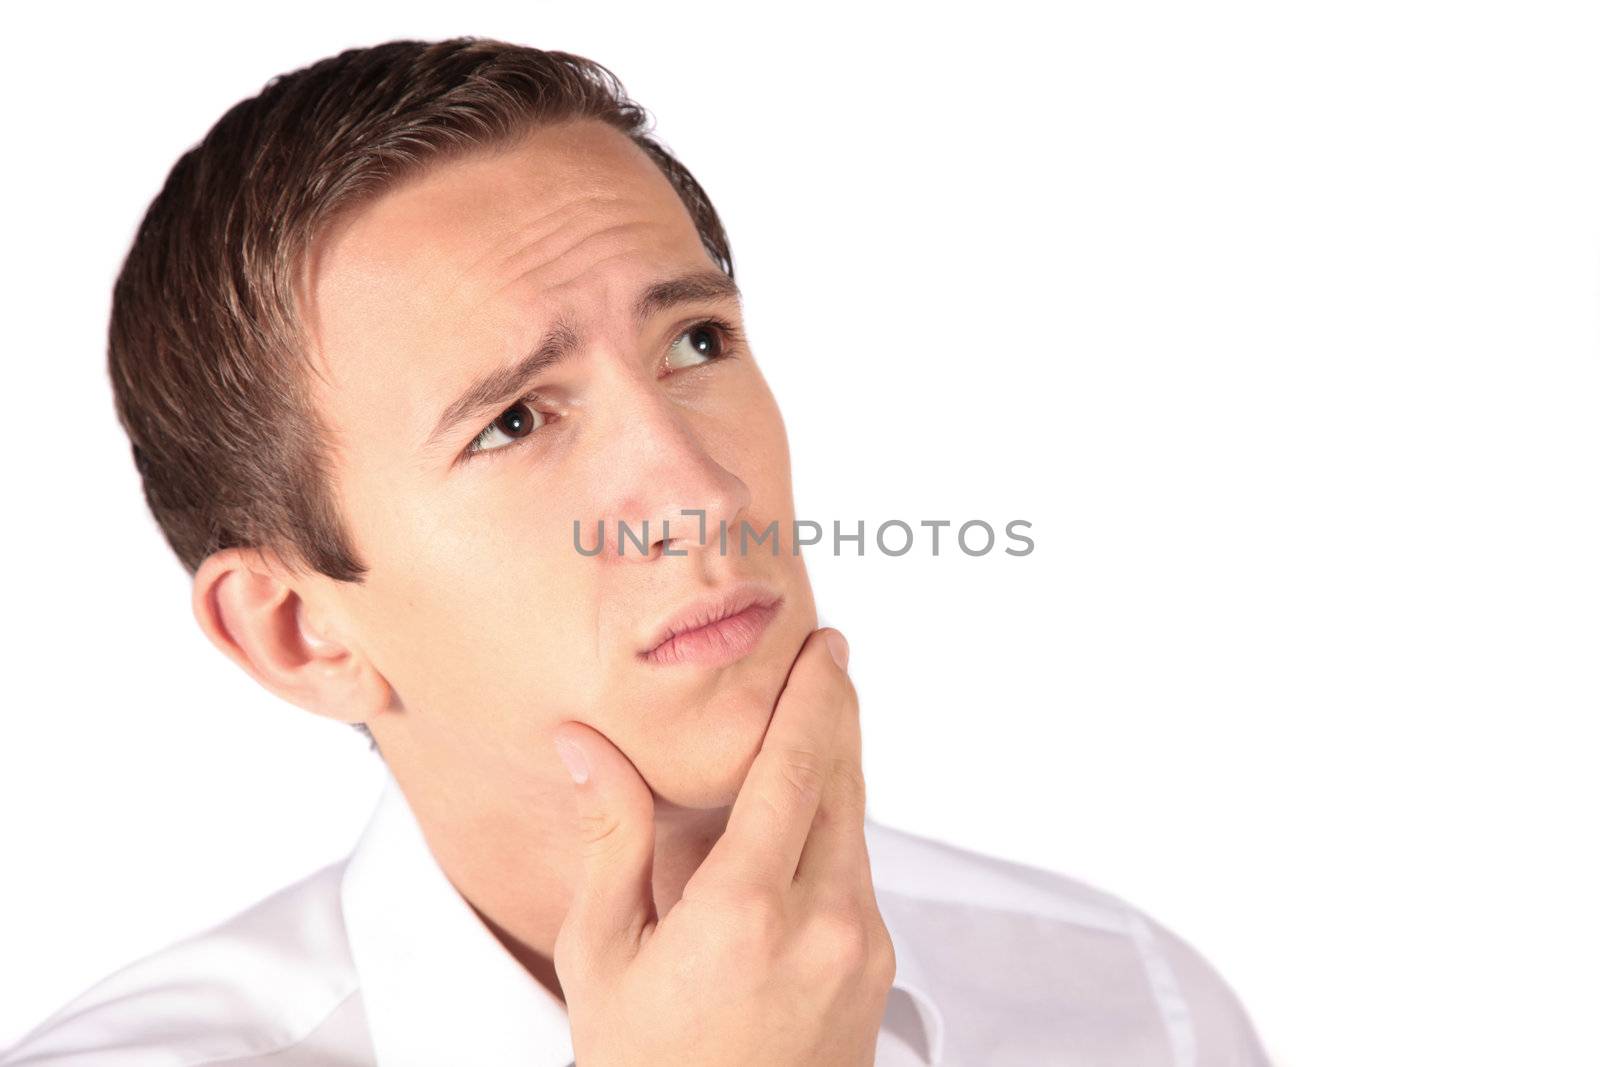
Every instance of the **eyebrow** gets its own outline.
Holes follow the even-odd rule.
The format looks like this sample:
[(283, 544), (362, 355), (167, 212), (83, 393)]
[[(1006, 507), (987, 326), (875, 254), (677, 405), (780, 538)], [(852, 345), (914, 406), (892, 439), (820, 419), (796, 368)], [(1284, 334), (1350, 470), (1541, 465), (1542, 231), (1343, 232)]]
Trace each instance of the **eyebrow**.
[[(582, 341), (569, 321), (563, 318), (553, 323), (533, 350), (513, 363), (492, 369), (471, 383), (446, 408), (423, 446), (424, 450), (431, 448), (463, 420), (503, 402), (508, 404), (520, 395), (531, 380), (574, 354)], [(733, 279), (721, 271), (707, 269), (654, 283), (640, 293), (632, 307), (636, 324), (642, 325), (662, 311), (687, 304), (723, 299), (741, 300), (741, 294)]]

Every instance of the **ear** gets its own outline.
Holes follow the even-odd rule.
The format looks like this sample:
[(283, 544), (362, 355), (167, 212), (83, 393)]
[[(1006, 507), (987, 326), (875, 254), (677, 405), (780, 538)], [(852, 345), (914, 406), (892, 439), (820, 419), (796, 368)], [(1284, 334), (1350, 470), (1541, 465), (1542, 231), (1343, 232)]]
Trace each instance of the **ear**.
[(216, 552), (204, 560), (194, 576), (192, 607), (198, 623), (210, 641), (267, 689), (299, 707), (346, 723), (367, 722), (389, 707), (393, 694), (390, 686), (363, 653), (348, 640), (328, 618), (312, 609), (304, 594), (311, 591), (310, 578), (294, 574), (272, 554), (235, 548)]

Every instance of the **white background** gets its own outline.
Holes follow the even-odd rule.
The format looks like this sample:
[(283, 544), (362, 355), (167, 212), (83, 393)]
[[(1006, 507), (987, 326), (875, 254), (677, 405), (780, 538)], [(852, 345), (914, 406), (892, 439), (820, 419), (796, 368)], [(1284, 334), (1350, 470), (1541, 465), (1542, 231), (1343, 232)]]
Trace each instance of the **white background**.
[(187, 580), (146, 514), (103, 371), (109, 287), (140, 216), (178, 154), (266, 78), (352, 45), (469, 33), (587, 54), (613, 67), (712, 195), (729, 227), (755, 347), (789, 422), (801, 517), (1031, 520), (1033, 555), (810, 557), (824, 619), (847, 632), (864, 709), (872, 814), (882, 822), (1073, 874), (1138, 904), (1202, 949), (1239, 992), (1281, 1066), (1600, 1063), (1596, 834), (1600, 507), (1600, 32), (1580, 5), (1407, 3), (1014, 6), (987, 2), (960, 10), (452, 3), (290, 4), (37, 15), (7, 28), (5, 200), (7, 682), (0, 731), (0, 1045), (114, 968), (227, 916), (346, 851), (368, 815), (381, 768), (354, 733), (275, 700), (206, 644), (189, 612)]

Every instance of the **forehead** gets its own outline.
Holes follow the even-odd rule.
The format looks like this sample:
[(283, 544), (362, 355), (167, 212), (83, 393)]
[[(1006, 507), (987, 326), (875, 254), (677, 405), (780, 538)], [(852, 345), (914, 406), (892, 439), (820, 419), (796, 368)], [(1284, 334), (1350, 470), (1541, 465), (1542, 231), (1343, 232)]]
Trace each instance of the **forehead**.
[(320, 238), (308, 263), (306, 321), (319, 371), (318, 399), (346, 450), (359, 449), (365, 427), (359, 413), (381, 403), (390, 447), (402, 426), (413, 437), (464, 382), (490, 366), (511, 361), (558, 313), (598, 330), (620, 322), (637, 291), (666, 272), (710, 265), (690, 216), (656, 164), (624, 134), (598, 121), (586, 120), (539, 129), (516, 143), (432, 167), (340, 220)]
[(312, 292), (319, 306), (371, 285), (398, 278), (412, 284), (472, 268), (493, 269), (495, 263), (478, 261), (499, 251), (509, 256), (565, 227), (569, 231), (588, 220), (621, 222), (628, 215), (694, 228), (670, 184), (650, 159), (622, 133), (593, 119), (539, 129), (516, 142), (427, 168), (335, 224), (319, 241), (311, 265)]

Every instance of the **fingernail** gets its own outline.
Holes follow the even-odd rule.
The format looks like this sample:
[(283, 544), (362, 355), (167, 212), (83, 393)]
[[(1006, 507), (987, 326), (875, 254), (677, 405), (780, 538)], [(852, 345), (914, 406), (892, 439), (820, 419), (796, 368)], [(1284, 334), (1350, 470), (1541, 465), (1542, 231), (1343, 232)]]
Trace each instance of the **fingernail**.
[(565, 739), (557, 738), (554, 743), (558, 755), (575, 784), (581, 784), (587, 780), (589, 774), (587, 764), (581, 749)]
[(825, 636), (825, 639), (831, 654), (840, 669), (846, 669), (849, 657), (849, 645), (840, 631), (830, 629)]

